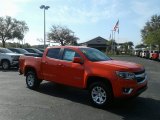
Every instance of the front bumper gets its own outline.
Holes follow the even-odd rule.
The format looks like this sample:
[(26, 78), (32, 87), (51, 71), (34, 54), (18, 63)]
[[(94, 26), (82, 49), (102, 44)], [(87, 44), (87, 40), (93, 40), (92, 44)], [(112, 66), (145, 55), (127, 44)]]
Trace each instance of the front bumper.
[(19, 66), (19, 61), (12, 61), (11, 66), (15, 67), (13, 66)]
[(143, 92), (148, 88), (147, 83), (148, 82), (147, 79), (148, 79), (146, 75), (145, 74), (145, 78), (144, 79), (140, 81), (136, 80), (129, 80), (119, 79), (118, 81), (118, 85), (116, 84), (117, 85), (115, 86), (119, 86), (114, 89), (113, 90), (113, 91), (115, 98), (124, 98), (137, 96)]

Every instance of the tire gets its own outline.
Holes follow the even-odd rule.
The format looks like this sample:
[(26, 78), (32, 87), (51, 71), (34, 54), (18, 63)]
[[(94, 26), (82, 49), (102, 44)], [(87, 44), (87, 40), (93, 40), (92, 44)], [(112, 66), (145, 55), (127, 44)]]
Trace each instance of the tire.
[(8, 70), (10, 68), (10, 64), (9, 61), (5, 60), (3, 61), (2, 62), (2, 69), (4, 70)]
[(93, 105), (94, 106), (100, 108), (104, 108), (110, 106), (113, 100), (113, 96), (111, 87), (110, 86), (105, 84), (106, 83), (100, 82), (94, 82), (96, 83), (92, 83), (89, 88), (90, 100)]
[(43, 80), (38, 80), (35, 72), (31, 71), (29, 71), (26, 75), (26, 84), (28, 88), (34, 90), (38, 89), (40, 84), (42, 81)]

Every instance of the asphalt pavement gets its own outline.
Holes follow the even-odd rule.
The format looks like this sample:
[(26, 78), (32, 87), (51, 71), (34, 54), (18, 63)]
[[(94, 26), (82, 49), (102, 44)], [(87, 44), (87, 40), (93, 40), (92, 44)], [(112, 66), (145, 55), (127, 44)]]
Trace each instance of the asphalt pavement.
[(107, 109), (99, 109), (91, 106), (88, 99), (88, 93), (85, 91), (69, 87), (66, 87), (49, 82), (43, 81), (38, 91), (31, 90), (26, 87), (25, 81), (25, 77), (19, 74), (16, 69), (12, 69), (8, 71), (3, 71), (0, 67), (0, 120), (160, 120), (160, 62), (145, 59), (136, 57), (113, 57), (113, 59), (125, 60), (134, 62), (142, 64), (145, 68), (148, 75), (148, 89), (138, 97), (132, 100), (126, 100), (116, 101), (114, 105)]

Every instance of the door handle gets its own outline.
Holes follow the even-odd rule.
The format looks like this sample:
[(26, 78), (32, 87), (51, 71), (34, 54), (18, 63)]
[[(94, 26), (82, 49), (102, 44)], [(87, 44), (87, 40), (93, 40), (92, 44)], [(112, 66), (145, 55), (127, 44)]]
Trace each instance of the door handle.
[(58, 66), (62, 66), (62, 64), (58, 64)]
[(63, 67), (65, 66), (62, 64), (58, 64), (58, 66)]
[(44, 64), (48, 64), (48, 62), (44, 61), (43, 62)]

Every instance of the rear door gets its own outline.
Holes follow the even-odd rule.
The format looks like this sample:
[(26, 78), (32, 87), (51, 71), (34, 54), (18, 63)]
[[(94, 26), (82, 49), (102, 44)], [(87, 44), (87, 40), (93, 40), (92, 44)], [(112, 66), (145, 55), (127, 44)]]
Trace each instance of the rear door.
[(57, 66), (59, 62), (60, 57), (59, 59), (60, 51), (62, 49), (58, 48), (52, 48), (48, 49), (48, 51), (42, 60), (42, 65), (43, 75), (45, 80), (54, 81), (58, 82), (57, 79)]

